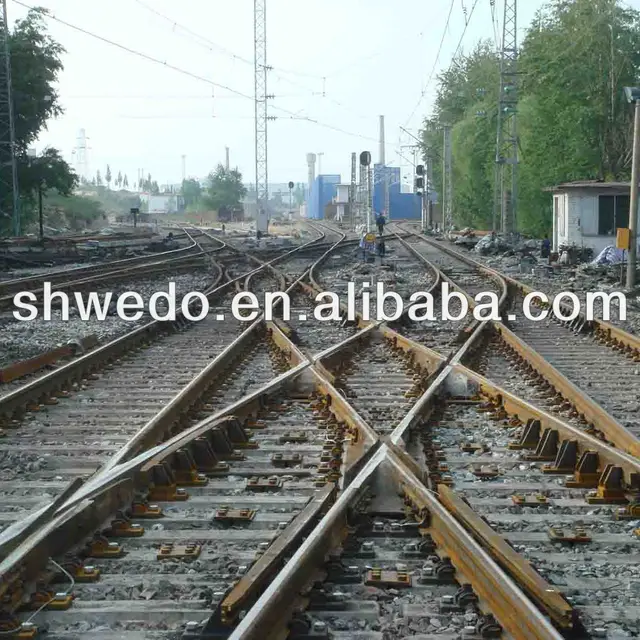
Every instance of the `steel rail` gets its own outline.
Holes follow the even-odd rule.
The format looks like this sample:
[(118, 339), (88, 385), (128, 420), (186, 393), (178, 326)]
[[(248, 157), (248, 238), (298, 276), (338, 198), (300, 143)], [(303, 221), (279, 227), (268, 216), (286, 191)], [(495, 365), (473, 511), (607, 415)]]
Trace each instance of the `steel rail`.
[[(55, 543), (55, 549), (47, 546), (55, 542), (49, 538), (67, 519), (83, 514), (83, 509), (94, 506), (98, 496), (107, 494), (111, 488), (121, 486), (122, 482), (134, 482), (138, 474), (144, 474), (152, 467), (222, 423), (237, 420), (238, 415), (249, 414), (263, 402), (265, 396), (272, 395), (300, 376), (311, 365), (305, 361), (244, 397), (160, 444), (140, 453), (136, 457), (121, 461), (119, 465), (103, 467), (92, 476), (55, 511), (54, 518), (40, 524), (37, 530), (21, 541), (0, 563), (0, 585), (10, 579), (17, 566), (40, 545), (45, 545), (46, 553), (39, 552), (41, 569), (43, 558), (58, 555), (87, 535), (91, 526), (83, 525), (72, 539), (68, 533)], [(15, 540), (16, 531), (12, 537), (8, 528), (0, 536), (0, 549), (7, 549)], [(19, 523), (22, 531), (35, 520), (43, 517), (46, 507)], [(101, 520), (95, 519), (91, 512), (85, 512), (91, 521), (98, 527)], [(116, 512), (124, 502), (117, 508), (110, 507), (108, 512)]]
[[(55, 370), (11, 392), (0, 398), (0, 417), (12, 415), (15, 411), (22, 410), (34, 398), (41, 398), (54, 395), (70, 380), (80, 379), (88, 372), (92, 372), (101, 365), (111, 360), (130, 347), (142, 344), (151, 337), (165, 330), (175, 330), (187, 322), (180, 309), (176, 314), (176, 321), (167, 322), (154, 320)], [(236, 283), (246, 278), (247, 274), (242, 274), (222, 284), (223, 273), (221, 267), (219, 276), (212, 286), (204, 292), (209, 300), (225, 292)], [(258, 272), (270, 265), (296, 252), (297, 248), (252, 270), (251, 274)], [(244, 255), (241, 251), (235, 249), (239, 254)]]
[(151, 255), (139, 256), (118, 260), (111, 261), (104, 263), (78, 267), (72, 269), (52, 271), (36, 276), (30, 276), (9, 280), (0, 281), (0, 295), (5, 295), (13, 290), (21, 291), (30, 286), (39, 284), (44, 280), (53, 282), (59, 278), (63, 278), (72, 277), (77, 274), (88, 274), (139, 265), (151, 261), (160, 261), (164, 259), (163, 257), (174, 256), (179, 253), (187, 253), (195, 249), (199, 249), (198, 244), (192, 237), (187, 234), (192, 243), (189, 246), (158, 253)]
[[(625, 331), (606, 321), (598, 319), (588, 321), (581, 312), (579, 317), (584, 321), (584, 326), (593, 331), (599, 336), (610, 340), (612, 346), (622, 346), (627, 353), (632, 353), (640, 357), (640, 337)], [(487, 274), (503, 278), (508, 284), (526, 295), (535, 291), (531, 287), (510, 276), (489, 267), (449, 247), (436, 242), (406, 228), (406, 232), (468, 264), (473, 266)], [(567, 305), (561, 304), (564, 309), (568, 309)]]
[(387, 449), (386, 460), (407, 498), (419, 513), (415, 516), (423, 521), (437, 546), (437, 551), (448, 555), (456, 569), (458, 581), (470, 584), (480, 599), (480, 608), (494, 614), (505, 630), (515, 638), (526, 640), (559, 640), (563, 637), (553, 626), (545, 615), (534, 605), (520, 588), (491, 557), (439, 501), (416, 477), (403, 463), (400, 457), (391, 449)]
[[(377, 450), (367, 466), (354, 480), (331, 510), (240, 624), (232, 636), (233, 640), (265, 638), (265, 629), (275, 629), (267, 638), (278, 637), (277, 631), (296, 601), (300, 589), (312, 579), (328, 548), (326, 539), (334, 539), (336, 546), (344, 535), (345, 522), (340, 522), (335, 514), (345, 514), (347, 496), (361, 486), (361, 474), (372, 474), (371, 464), (378, 465), (383, 459), (397, 457), (393, 462), (398, 473), (410, 478), (411, 494), (413, 499), (419, 498), (422, 505), (431, 503), (442, 523), (448, 523), (446, 533), (439, 536), (439, 542), (447, 549), (451, 549), (458, 559), (456, 569), (460, 563), (466, 568), (465, 578), (473, 580), (474, 589), (488, 602), (502, 624), (518, 638), (560, 638), (558, 633), (513, 582), (469, 536), (452, 516), (441, 507), (418, 480), (407, 475), (406, 458), (401, 449), (388, 453), (382, 448), (404, 444), (403, 439), (410, 428), (429, 411), (431, 405), (443, 390), (450, 376), (468, 375), (486, 392), (491, 383), (462, 367), (459, 363), (489, 323), (485, 321), (478, 324), (470, 337), (445, 366), (405, 419), (390, 436), (388, 443)], [(541, 420), (544, 426), (553, 426), (564, 436), (582, 442), (585, 450), (596, 451), (601, 457), (602, 465), (615, 464), (623, 467), (629, 481), (638, 468), (638, 461), (614, 449), (503, 390), (498, 394), (508, 412), (525, 418), (534, 416)], [(507, 586), (511, 599), (505, 599), (504, 590)], [(531, 626), (523, 627), (523, 620), (532, 621)], [(464, 541), (461, 547), (456, 542), (459, 537)], [(330, 355), (337, 350), (333, 347), (327, 350)], [(545, 595), (533, 592), (535, 598)], [(561, 608), (566, 614), (566, 603)]]
[(379, 447), (312, 532), (231, 634), (230, 640), (274, 640), (281, 636), (283, 626), (299, 603), (301, 590), (313, 581), (327, 553), (340, 545), (347, 534), (347, 514), (362, 495), (377, 469), (384, 465), (391, 469), (408, 498), (418, 503), (421, 509), (426, 510), (431, 519), (430, 531), (442, 550), (452, 556), (455, 568), (472, 587), (481, 599), (481, 608), (494, 613), (503, 627), (515, 637), (530, 640), (558, 640), (562, 637), (518, 587), (447, 511), (404, 464), (402, 454), (398, 455), (386, 444), (380, 443)]
[(521, 339), (503, 324), (494, 323), (495, 328), (504, 342), (510, 347), (551, 385), (559, 393), (574, 406), (581, 416), (603, 434), (609, 442), (635, 456), (640, 458), (640, 441), (616, 419), (586, 393), (556, 369), (542, 356), (532, 349)]
[(275, 640), (280, 637), (286, 621), (298, 605), (300, 591), (314, 580), (319, 567), (323, 564), (326, 554), (333, 548), (338, 547), (347, 534), (347, 514), (350, 506), (361, 497), (367, 483), (386, 455), (382, 444), (371, 456), (360, 471), (343, 492), (317, 526), (304, 541), (286, 565), (243, 618), (230, 636), (228, 640)]
[[(10, 563), (1, 575), (6, 577), (12, 568), (34, 549), (33, 539), (37, 538), (41, 543), (55, 529), (48, 520), (54, 511), (59, 514), (87, 496), (89, 491), (98, 491), (119, 481), (116, 470), (123, 467), (126, 460), (142, 448), (152, 446), (162, 433), (166, 433), (177, 417), (190, 407), (206, 386), (207, 379), (214, 370), (226, 364), (239, 347), (262, 323), (262, 316), (219, 355), (214, 362), (184, 389), (113, 458), (86, 483), (82, 490), (56, 512), (51, 504), (0, 534), (0, 549), (7, 551), (17, 548), (7, 559)], [(310, 365), (306, 358), (286, 337), (277, 326), (269, 322), (269, 330), (275, 343), (285, 350), (294, 369), (278, 377), (269, 385), (244, 398), (211, 417), (200, 422), (185, 432), (195, 438), (207, 431), (216, 420), (227, 416), (232, 412), (252, 406), (259, 406), (270, 389), (278, 388), (291, 378), (295, 378)], [(165, 446), (149, 449), (154, 453), (161, 451), (168, 456), (189, 441), (178, 435)], [(38, 527), (37, 532), (24, 542), (24, 537)], [(223, 285), (220, 289), (233, 285), (234, 280)], [(287, 258), (283, 256), (271, 262)], [(295, 249), (286, 255), (296, 253)], [(317, 239), (305, 245), (313, 244)], [(253, 271), (261, 271), (262, 267)]]
[(511, 416), (517, 417), (523, 424), (529, 420), (539, 420), (541, 425), (541, 432), (548, 429), (558, 432), (563, 439), (578, 441), (578, 453), (586, 451), (592, 451), (597, 453), (603, 468), (608, 464), (612, 464), (623, 469), (627, 486), (640, 488), (640, 459), (636, 456), (622, 451), (539, 408), (496, 384), (488, 379), (458, 363), (452, 367), (452, 373), (458, 376), (458, 381), (465, 380), (485, 397), (495, 402), (496, 406), (501, 406)]
[[(102, 272), (83, 279), (66, 281), (62, 281), (55, 285), (54, 292), (77, 291), (82, 291), (91, 286), (103, 287), (106, 283), (115, 282), (133, 278), (138, 279), (144, 277), (150, 277), (171, 270), (177, 271), (190, 270), (199, 265), (209, 256), (213, 255), (222, 250), (222, 248), (217, 248), (204, 251), (199, 254), (136, 267), (130, 267), (118, 270)], [(38, 298), (31, 304), (41, 305), (44, 288), (24, 290), (19, 293), (31, 293)], [(0, 298), (0, 308), (12, 307), (17, 293)]]
[[(475, 327), (473, 338), (466, 343), (464, 350), (468, 351), (473, 343), (478, 340), (481, 333), (489, 330), (489, 323), (501, 337), (504, 342), (511, 348), (566, 399), (573, 405), (578, 413), (595, 428), (601, 432), (612, 444), (636, 456), (640, 456), (640, 443), (636, 437), (585, 392), (573, 383), (542, 356), (532, 349), (501, 321), (486, 321)], [(466, 263), (493, 278), (500, 277), (506, 282), (527, 292), (532, 292), (530, 288), (447, 247), (414, 233), (414, 236)], [(619, 336), (611, 339), (620, 343), (629, 349), (635, 349), (635, 344), (640, 345), (640, 339), (606, 323), (596, 320), (593, 324), (600, 335)], [(462, 361), (465, 356), (461, 349), (457, 355), (457, 361)], [(619, 337), (621, 332), (627, 336), (623, 338)]]
[[(70, 378), (80, 379), (86, 370), (92, 371), (97, 362), (108, 361), (123, 351), (123, 347), (129, 347), (132, 338), (145, 340), (148, 331), (165, 327), (168, 323), (154, 321), (117, 339), (53, 372), (26, 385), (12, 393), (0, 398), (0, 415), (13, 415), (17, 408), (23, 409), (31, 400), (32, 396), (36, 393), (40, 396), (47, 397), (58, 391), (63, 383)], [(138, 436), (133, 438), (117, 456), (118, 461), (129, 454), (142, 441), (148, 441), (152, 434), (156, 434), (170, 427), (170, 421), (184, 410), (185, 405), (193, 401), (195, 390), (202, 389), (206, 377), (198, 376), (184, 391), (180, 393), (152, 420), (146, 425)], [(236, 343), (224, 350), (207, 370), (210, 372), (228, 360), (231, 354), (238, 349)], [(18, 536), (24, 535), (23, 523), (19, 522), (6, 529), (0, 536), (0, 541)], [(244, 274), (206, 293), (209, 298), (225, 290), (244, 278)], [(302, 359), (305, 358), (295, 348), (289, 352)], [(286, 258), (286, 256), (296, 252), (297, 248), (273, 261)], [(43, 509), (33, 515), (42, 520)], [(251, 272), (258, 272), (269, 265), (265, 264)], [(221, 269), (218, 281), (223, 277)], [(170, 326), (180, 325), (177, 321)], [(314, 240), (304, 246), (313, 244)]]

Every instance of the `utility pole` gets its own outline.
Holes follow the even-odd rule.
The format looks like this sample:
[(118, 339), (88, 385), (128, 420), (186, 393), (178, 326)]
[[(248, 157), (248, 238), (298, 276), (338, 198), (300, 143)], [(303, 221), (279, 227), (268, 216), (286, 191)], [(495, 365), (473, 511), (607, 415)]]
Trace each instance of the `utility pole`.
[(370, 165), (367, 168), (367, 234), (371, 231), (372, 224), (373, 210), (373, 169)]
[(365, 196), (364, 200), (365, 204), (366, 225), (367, 233), (371, 232), (371, 216), (373, 208), (372, 171), (371, 166), (371, 152), (365, 151), (360, 154), (361, 176), (361, 181), (365, 187)]
[(505, 0), (500, 70), (500, 89), (498, 106), (494, 211), (493, 220), (493, 227), (496, 231), (497, 219), (501, 220), (502, 233), (509, 234), (517, 231), (517, 179), (518, 157), (517, 106), (518, 101), (517, 90), (517, 0)]
[(357, 198), (358, 218), (358, 222), (361, 223), (363, 218), (366, 214), (365, 196), (366, 192), (366, 166), (362, 163), (363, 157), (360, 153), (359, 176)]
[(353, 230), (355, 225), (356, 189), (356, 181), (357, 155), (355, 152), (351, 154), (351, 176), (349, 192), (349, 227)]
[(425, 157), (426, 169), (425, 192), (426, 223), (428, 228), (431, 228), (433, 224), (431, 193), (431, 187), (433, 180), (433, 168), (432, 159), (429, 150), (427, 150), (426, 159)]
[(629, 224), (629, 243), (627, 266), (626, 286), (628, 290), (632, 290), (635, 286), (636, 277), (637, 245), (638, 205), (638, 184), (640, 177), (640, 97), (635, 102), (634, 131), (632, 163), (632, 169)]
[[(10, 169), (10, 171), (1, 171), (0, 192), (2, 199), (0, 203), (0, 215), (12, 219), (13, 234), (17, 237), (21, 235), (21, 223), (19, 189), (17, 168), (15, 124), (11, 67), (11, 54), (10, 50), (6, 0), (2, 0), (2, 22), (0, 30), (0, 38), (4, 39), (0, 44), (0, 60), (0, 169)], [(6, 177), (9, 172), (11, 177)]]
[(181, 157), (182, 165), (182, 178), (183, 186), (186, 179), (186, 155), (183, 154)]
[(225, 166), (227, 173), (230, 169), (230, 151), (229, 147), (225, 147)]
[(267, 64), (266, 4), (266, 0), (254, 0), (254, 55), (255, 59), (254, 72), (255, 143), (256, 202), (257, 209), (256, 228), (257, 234), (267, 233), (268, 229), (268, 182), (267, 139), (268, 108), (267, 79), (269, 68)]
[(445, 229), (449, 228), (452, 223), (452, 201), (453, 197), (452, 190), (452, 159), (451, 136), (451, 127), (448, 125), (443, 125), (443, 132), (444, 137), (443, 146), (443, 193), (442, 197), (443, 209), (443, 222)]
[(384, 212), (388, 220), (390, 219), (390, 200), (389, 185), (390, 179), (386, 164), (386, 160), (385, 129), (385, 122), (384, 115), (379, 115), (379, 161), (381, 169), (383, 173)]

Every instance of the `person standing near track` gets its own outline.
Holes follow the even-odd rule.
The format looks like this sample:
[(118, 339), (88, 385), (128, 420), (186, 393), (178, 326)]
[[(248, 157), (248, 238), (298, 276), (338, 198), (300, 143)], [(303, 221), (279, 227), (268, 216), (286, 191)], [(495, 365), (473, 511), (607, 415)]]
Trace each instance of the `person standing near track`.
[(384, 227), (386, 223), (386, 219), (385, 219), (384, 215), (381, 214), (376, 218), (376, 222), (378, 229), (380, 235), (383, 235), (384, 231)]
[(362, 236), (359, 245), (360, 252), (361, 254), (361, 258), (363, 262), (366, 261), (366, 233), (362, 233)]

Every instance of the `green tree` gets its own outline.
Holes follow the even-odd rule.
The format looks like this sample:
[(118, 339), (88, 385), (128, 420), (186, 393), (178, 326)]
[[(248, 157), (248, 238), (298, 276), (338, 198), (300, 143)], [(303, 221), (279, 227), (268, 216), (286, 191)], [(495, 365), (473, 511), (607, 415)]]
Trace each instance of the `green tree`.
[(56, 190), (61, 196), (67, 196), (71, 194), (74, 188), (78, 183), (78, 179), (75, 173), (61, 156), (59, 151), (53, 148), (47, 148), (38, 156), (31, 159), (28, 165), (24, 167), (19, 177), (22, 191), (26, 192), (32, 198), (37, 191), (39, 186), (47, 190)]
[[(620, 0), (553, 0), (536, 17), (522, 44), (518, 75), (519, 177), (518, 221), (520, 231), (539, 233), (548, 232), (551, 226), (551, 196), (542, 189), (559, 182), (576, 179), (629, 179), (632, 130), (632, 111), (624, 101), (622, 86), (637, 84), (637, 70), (640, 66), (640, 13), (629, 9)], [(499, 62), (488, 43), (480, 43), (470, 55), (458, 57), (439, 77), (433, 114), (425, 121), (422, 134), (425, 154), (431, 157), (436, 191), (440, 192), (442, 183), (442, 126), (451, 125), (454, 187), (454, 218), (458, 224), (471, 224), (488, 228), (492, 216), (495, 167), (495, 148)]]
[(555, 0), (546, 14), (540, 13), (523, 42), (521, 61), (523, 95), (520, 106), (520, 141), (522, 160), (519, 179), (520, 183), (519, 215), (524, 229), (541, 232), (551, 229), (551, 196), (541, 191), (544, 187), (564, 181), (578, 179), (605, 179), (628, 180), (630, 176), (630, 154), (632, 135), (632, 111), (626, 103), (621, 87), (637, 84), (637, 70), (640, 66), (640, 14), (615, 0)]
[(149, 190), (151, 194), (156, 195), (160, 193), (159, 185), (158, 185), (157, 181), (152, 181), (149, 186)]
[(123, 188), (127, 189), (129, 186), (128, 178), (127, 174), (125, 174), (123, 180)]
[(111, 165), (107, 164), (105, 176), (105, 180), (107, 184), (107, 188), (110, 189), (111, 179), (112, 181), (112, 175), (111, 171), (110, 166)]
[(95, 222), (105, 220), (106, 216), (101, 204), (98, 200), (83, 196), (74, 195), (65, 197), (55, 190), (47, 191), (43, 200), (45, 221), (54, 226), (59, 225), (67, 226), (73, 230), (83, 230)]
[(120, 189), (121, 187), (122, 189), (123, 179), (122, 172), (120, 171), (119, 171), (115, 181), (116, 186)]
[(202, 194), (202, 188), (199, 182), (194, 179), (185, 179), (182, 183), (182, 193), (186, 207), (196, 207), (200, 201)]
[(218, 164), (215, 170), (210, 173), (207, 179), (207, 183), (206, 194), (204, 198), (205, 205), (213, 210), (218, 211), (223, 207), (230, 209), (238, 208), (241, 204), (242, 200), (246, 194), (246, 189), (243, 184), (242, 179), (242, 174), (236, 169), (230, 170), (226, 170), (222, 164)]
[(97, 187), (98, 186), (103, 186), (103, 182), (100, 170), (98, 170), (97, 169), (95, 178)]
[[(20, 195), (25, 204), (21, 212), (23, 226), (27, 226), (35, 217), (36, 213), (30, 205), (38, 180), (38, 172), (42, 167), (29, 158), (27, 150), (37, 139), (49, 119), (63, 114), (55, 87), (58, 76), (63, 67), (61, 59), (64, 49), (48, 35), (43, 17), (47, 12), (38, 8), (29, 11), (25, 18), (17, 21), (9, 35), (14, 100), (16, 141), (16, 157), (18, 168)], [(55, 173), (60, 184), (75, 184), (77, 178), (73, 172), (54, 150), (48, 150), (43, 160), (51, 170), (50, 179)], [(12, 208), (10, 193), (0, 193), (3, 209), (7, 210)], [(8, 163), (0, 168), (4, 180), (10, 182), (11, 167)], [(0, 235), (10, 230), (10, 221), (3, 218), (0, 222)]]
[(453, 180), (455, 187), (453, 191), (453, 203), (454, 219), (458, 224), (485, 227), (490, 226), (492, 214), (497, 107), (497, 87), (499, 80), (499, 63), (490, 42), (480, 42), (470, 54), (458, 56), (447, 70), (440, 75), (433, 115), (425, 121), (422, 133), (423, 147), (423, 159), (429, 161), (432, 167), (433, 187), (440, 194), (442, 190), (442, 169), (444, 125), (451, 127)]

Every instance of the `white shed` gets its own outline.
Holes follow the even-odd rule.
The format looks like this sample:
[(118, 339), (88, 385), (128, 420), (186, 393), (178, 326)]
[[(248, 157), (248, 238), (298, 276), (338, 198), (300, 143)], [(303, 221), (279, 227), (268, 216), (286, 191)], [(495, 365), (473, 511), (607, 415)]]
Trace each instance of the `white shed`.
[(630, 182), (607, 182), (594, 180), (563, 183), (549, 189), (553, 194), (553, 230), (552, 245), (554, 251), (558, 251), (559, 247), (574, 245), (593, 248), (595, 256), (606, 247), (616, 244), (616, 229), (621, 228), (628, 228), (630, 201)]

